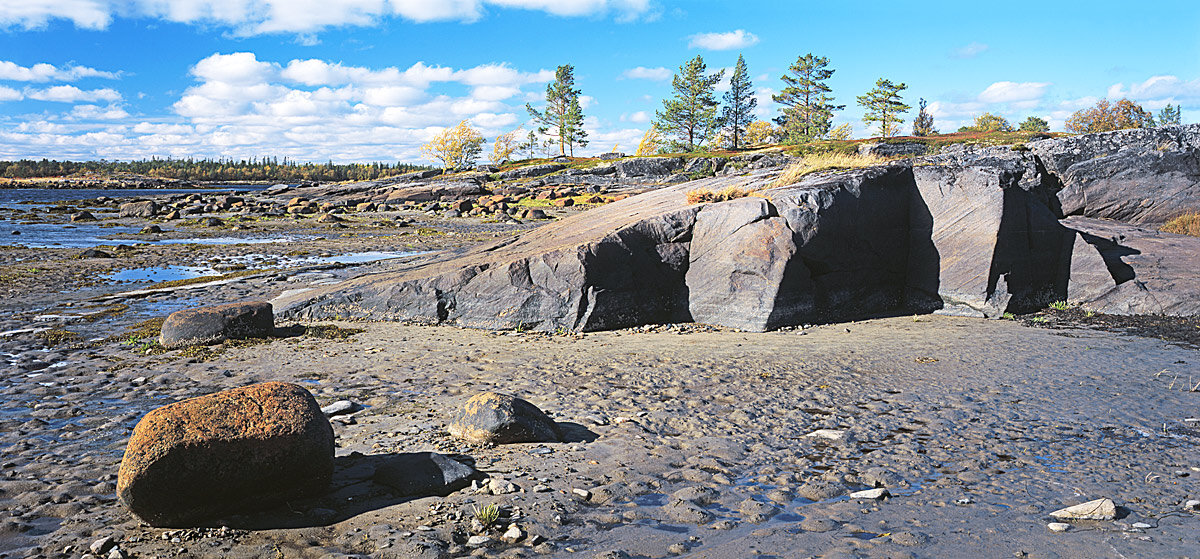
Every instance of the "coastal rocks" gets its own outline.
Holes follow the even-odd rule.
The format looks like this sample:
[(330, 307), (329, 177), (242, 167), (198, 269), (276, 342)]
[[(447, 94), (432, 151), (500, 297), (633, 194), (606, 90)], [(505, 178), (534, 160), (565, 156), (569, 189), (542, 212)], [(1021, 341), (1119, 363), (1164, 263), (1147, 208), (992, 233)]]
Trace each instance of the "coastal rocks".
[(136, 516), (154, 526), (186, 527), (221, 514), (255, 508), (286, 498), (321, 493), (327, 486), (332, 476), (334, 444), (332, 429), (311, 394), (299, 386), (270, 381), (186, 400), (150, 412), (134, 428), (118, 473), (117, 490), (121, 502)]
[(509, 395), (493, 392), (486, 392), (472, 396), (451, 422), (448, 429), (451, 435), (469, 442), (499, 444), (527, 442), (546, 442), (559, 440), (557, 425), (545, 413), (529, 402)]
[(158, 213), (159, 207), (158, 203), (152, 200), (143, 201), (130, 202), (119, 205), (119, 217), (129, 217), (148, 218), (153, 217)]
[(527, 166), (514, 169), (500, 173), (496, 176), (500, 180), (510, 180), (539, 177), (545, 175), (559, 171), (566, 168), (565, 164), (549, 163), (548, 164), (534, 165)]
[(442, 181), (426, 184), (409, 186), (397, 188), (388, 193), (384, 202), (390, 204), (409, 202), (424, 202), (481, 195), (488, 193), (476, 181), (464, 180), (455, 181)]
[(929, 151), (928, 145), (918, 142), (902, 142), (898, 143), (865, 143), (858, 146), (858, 155), (888, 158), (897, 157), (912, 157), (924, 155)]
[(93, 248), (87, 249), (80, 253), (78, 257), (81, 258), (99, 258), (106, 259), (113, 258), (113, 255), (105, 251)]
[(274, 322), (272, 304), (263, 302), (242, 302), (177, 311), (169, 315), (163, 324), (159, 341), (163, 347), (174, 348), (192, 345), (214, 343), (229, 339), (261, 338), (270, 336), (274, 330)]
[(94, 215), (89, 212), (85, 211), (81, 211), (76, 213), (71, 216), (71, 222), (88, 222), (97, 220)]
[(1049, 174), (1062, 185), (1057, 197), (1063, 214), (1120, 220), (1136, 224), (1165, 222), (1184, 213), (1200, 211), (1200, 124), (1128, 130), (1044, 140), (1027, 144)]
[(613, 164), (617, 177), (622, 179), (649, 176), (668, 176), (683, 168), (686, 163), (684, 157), (638, 157), (619, 161)]
[(1117, 511), (1115, 503), (1110, 499), (1106, 498), (1102, 498), (1058, 510), (1050, 513), (1050, 516), (1062, 520), (1112, 520), (1116, 518)]
[(474, 468), (441, 454), (428, 452), (397, 455), (388, 459), (376, 467), (373, 480), (392, 489), (397, 496), (427, 496), (436, 495), (443, 496), (468, 486), (472, 478), (479, 474)]

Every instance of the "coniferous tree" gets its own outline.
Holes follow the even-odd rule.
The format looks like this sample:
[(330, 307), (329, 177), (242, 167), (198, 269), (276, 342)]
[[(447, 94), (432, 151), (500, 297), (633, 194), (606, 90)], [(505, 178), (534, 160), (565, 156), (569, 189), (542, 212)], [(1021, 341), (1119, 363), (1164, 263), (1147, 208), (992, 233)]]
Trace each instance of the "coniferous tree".
[(570, 150), (570, 156), (574, 156), (574, 148), (577, 143), (581, 147), (585, 147), (588, 145), (587, 134), (583, 127), (584, 123), (584, 118), (578, 95), (575, 95), (570, 101), (566, 118), (566, 140)]
[(688, 151), (693, 151), (705, 142), (708, 138), (719, 126), (719, 119), (717, 115), (718, 103), (715, 97), (715, 85), (723, 79), (724, 70), (711, 75), (706, 75), (706, 66), (701, 56), (697, 56), (680, 67), (671, 82), (675, 97), (663, 100), (663, 110), (656, 112), (656, 127), (661, 131), (673, 134), (676, 139), (672, 146)]
[(1157, 126), (1162, 126), (1181, 125), (1181, 114), (1180, 107), (1168, 104), (1159, 111), (1156, 122)]
[(809, 53), (798, 58), (781, 78), (785, 85), (779, 94), (773, 96), (774, 101), (783, 105), (782, 115), (775, 121), (787, 131), (789, 141), (797, 143), (823, 137), (830, 129), (834, 111), (844, 110), (845, 106), (832, 104), (831, 88), (826, 83), (836, 71), (827, 67), (829, 59)]
[(870, 126), (874, 123), (878, 123), (881, 136), (886, 138), (897, 134), (904, 120), (901, 115), (912, 108), (902, 102), (900, 92), (908, 87), (903, 83), (895, 84), (885, 78), (879, 78), (876, 83), (875, 88), (864, 95), (857, 97), (857, 102), (866, 109), (863, 118), (864, 123)]
[(923, 97), (919, 101), (919, 111), (917, 116), (913, 122), (913, 128), (912, 135), (918, 137), (929, 136), (939, 133), (934, 126), (934, 117), (926, 110), (927, 104)]
[(730, 79), (730, 89), (725, 93), (724, 98), (725, 105), (722, 112), (722, 120), (731, 137), (732, 148), (736, 149), (741, 145), (747, 125), (754, 120), (753, 112), (757, 105), (756, 100), (744, 58), (740, 54)]
[(578, 97), (581, 91), (574, 88), (573, 65), (562, 65), (556, 69), (555, 80), (547, 85), (545, 97), (547, 105), (544, 111), (538, 111), (529, 104), (525, 105), (527, 110), (537, 125), (537, 131), (557, 139), (560, 155), (566, 155), (568, 146), (575, 139), (574, 135), (583, 129), (575, 127), (575, 120), (582, 124), (582, 112), (572, 115), (572, 104), (578, 105)]
[(1019, 131), (1030, 132), (1049, 132), (1049, 124), (1046, 120), (1036, 116), (1030, 116), (1019, 124)]

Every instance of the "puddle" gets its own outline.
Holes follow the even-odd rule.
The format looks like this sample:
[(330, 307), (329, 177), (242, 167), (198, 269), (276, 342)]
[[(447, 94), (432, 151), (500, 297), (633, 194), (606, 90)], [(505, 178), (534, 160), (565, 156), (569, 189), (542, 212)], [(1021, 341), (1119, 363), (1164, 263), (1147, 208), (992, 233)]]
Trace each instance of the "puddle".
[(120, 283), (160, 282), (191, 279), (208, 276), (217, 276), (221, 273), (211, 268), (201, 267), (168, 265), (170, 266), (126, 269), (106, 275), (104, 279), (111, 282)]

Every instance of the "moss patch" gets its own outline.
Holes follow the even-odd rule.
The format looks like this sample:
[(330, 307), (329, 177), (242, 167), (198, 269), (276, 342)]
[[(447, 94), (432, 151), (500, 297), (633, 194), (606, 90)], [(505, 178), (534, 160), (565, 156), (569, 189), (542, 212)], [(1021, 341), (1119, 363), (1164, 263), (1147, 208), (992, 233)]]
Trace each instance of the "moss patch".
[(364, 329), (350, 328), (343, 328), (335, 325), (321, 324), (305, 326), (304, 332), (304, 336), (322, 339), (339, 340), (339, 341), (346, 340), (355, 335), (364, 332)]

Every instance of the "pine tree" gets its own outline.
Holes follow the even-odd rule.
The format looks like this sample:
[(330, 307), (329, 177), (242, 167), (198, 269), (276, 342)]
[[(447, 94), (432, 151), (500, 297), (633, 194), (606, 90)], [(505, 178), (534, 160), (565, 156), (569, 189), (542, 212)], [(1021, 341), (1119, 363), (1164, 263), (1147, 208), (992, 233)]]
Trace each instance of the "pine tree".
[(1049, 124), (1046, 120), (1036, 116), (1030, 116), (1019, 124), (1019, 131), (1030, 132), (1049, 132)]
[(866, 94), (857, 97), (857, 103), (866, 109), (862, 121), (869, 126), (878, 122), (881, 136), (886, 138), (897, 134), (904, 119), (900, 118), (901, 114), (912, 108), (902, 102), (900, 92), (908, 88), (904, 83), (894, 84), (889, 80), (881, 78), (876, 81), (875, 88)]
[(725, 105), (722, 112), (722, 120), (731, 137), (733, 150), (740, 146), (746, 127), (754, 119), (753, 112), (757, 104), (744, 58), (740, 54), (730, 79), (730, 89), (725, 93), (724, 98)]
[(658, 129), (675, 135), (677, 139), (673, 146), (689, 151), (693, 151), (705, 142), (708, 138), (719, 126), (719, 119), (717, 115), (718, 103), (715, 97), (715, 85), (723, 79), (724, 70), (712, 75), (706, 75), (706, 66), (701, 56), (697, 56), (680, 67), (672, 82), (674, 98), (663, 100), (663, 110), (656, 112), (656, 125)]
[(570, 156), (574, 156), (574, 148), (577, 143), (581, 147), (585, 147), (588, 145), (587, 134), (583, 127), (584, 123), (584, 118), (578, 95), (576, 95), (570, 101), (566, 118), (566, 141), (570, 149)]
[(1175, 106), (1168, 104), (1159, 111), (1156, 122), (1158, 126), (1164, 126), (1181, 125), (1181, 111), (1179, 106)]
[(785, 106), (776, 123), (784, 127), (788, 134), (788, 140), (795, 143), (810, 141), (824, 136), (830, 129), (834, 111), (844, 110), (845, 105), (832, 105), (831, 89), (826, 83), (836, 71), (827, 67), (829, 59), (808, 53), (797, 60), (780, 79), (786, 84), (779, 94), (773, 96), (773, 100)]
[(581, 91), (574, 88), (573, 65), (563, 65), (556, 69), (555, 80), (547, 85), (545, 97), (547, 105), (544, 111), (539, 112), (530, 105), (526, 105), (527, 110), (537, 125), (537, 131), (557, 139), (560, 155), (566, 155), (568, 145), (575, 140), (575, 134), (583, 130), (574, 124), (576, 120), (582, 125), (582, 111), (578, 110), (578, 115), (572, 115), (572, 104), (578, 108), (578, 97)]
[(919, 112), (913, 123), (913, 128), (912, 132), (913, 136), (922, 137), (938, 134), (938, 132), (934, 127), (934, 117), (926, 110), (927, 104), (923, 97), (919, 101)]

